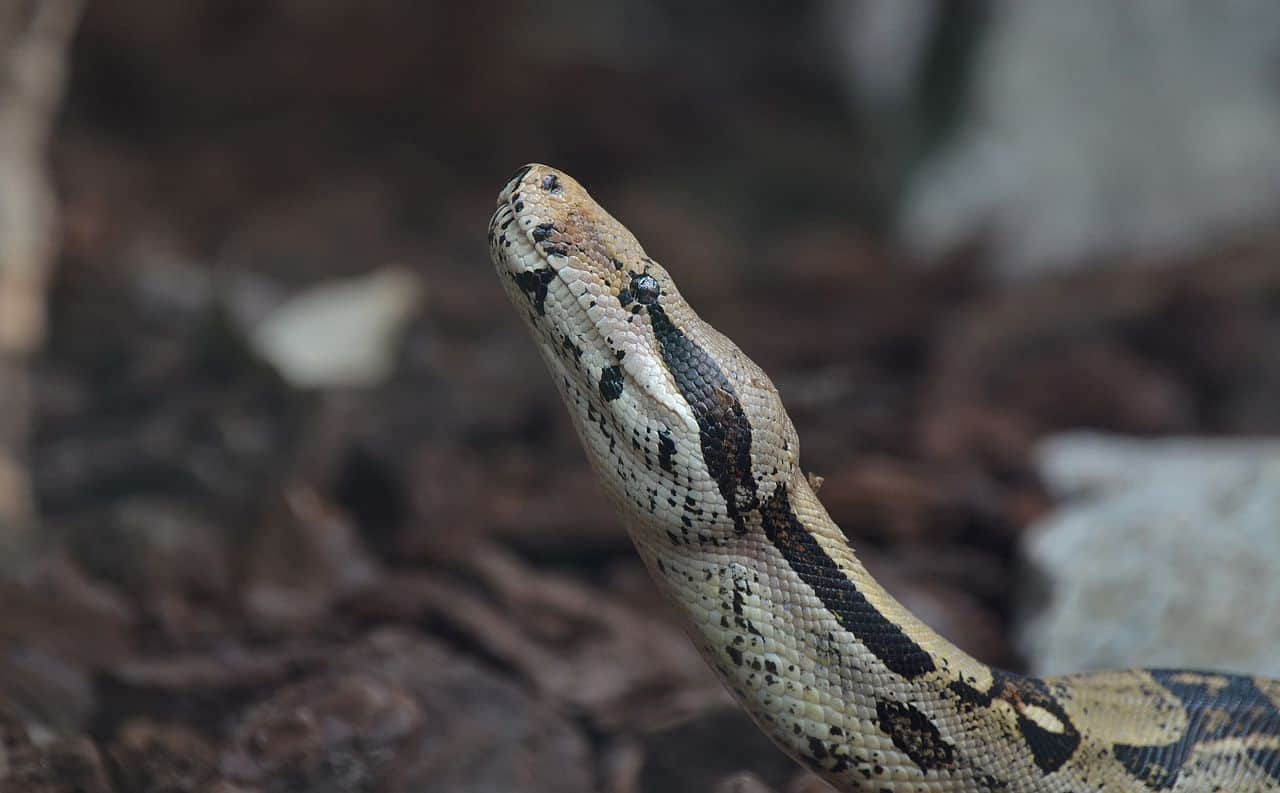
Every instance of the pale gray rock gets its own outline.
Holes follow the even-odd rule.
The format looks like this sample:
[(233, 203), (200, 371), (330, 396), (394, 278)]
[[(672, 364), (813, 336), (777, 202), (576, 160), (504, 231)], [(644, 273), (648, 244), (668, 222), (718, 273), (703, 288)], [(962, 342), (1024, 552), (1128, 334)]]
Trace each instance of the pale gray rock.
[(918, 170), (907, 191), (900, 228), (905, 241), (928, 258), (981, 239), (990, 245), (991, 261), (1004, 276), (1017, 278), (1089, 264), (1194, 256), (1230, 238), (1272, 224), (1280, 209), (1280, 96), (1275, 87), (1280, 59), (1280, 5), (1266, 0), (1231, 0), (1210, 4), (1189, 0), (1083, 0), (993, 0), (977, 48), (969, 96), (953, 135)]
[(249, 338), (254, 350), (291, 384), (301, 388), (373, 387), (385, 381), (392, 372), (401, 331), (419, 307), (424, 287), (419, 277), (407, 268), (391, 265), (358, 277), (319, 283), (288, 299), (252, 328)]
[(1016, 640), (1037, 675), (1134, 666), (1218, 669), (1280, 677), (1280, 440), (1126, 439), (1081, 433), (1054, 437), (1038, 450), (1038, 466), (1047, 484), (1062, 501), (1061, 506), (1029, 530), (1022, 542), (1032, 588), (1047, 594), (1041, 607), (1021, 622)]
[(844, 70), (856, 101), (875, 107), (902, 107), (913, 102), (919, 88), (921, 76), (938, 22), (944, 11), (937, 0), (894, 0), (890, 3), (879, 0), (830, 0), (825, 7), (825, 21), (840, 45)]

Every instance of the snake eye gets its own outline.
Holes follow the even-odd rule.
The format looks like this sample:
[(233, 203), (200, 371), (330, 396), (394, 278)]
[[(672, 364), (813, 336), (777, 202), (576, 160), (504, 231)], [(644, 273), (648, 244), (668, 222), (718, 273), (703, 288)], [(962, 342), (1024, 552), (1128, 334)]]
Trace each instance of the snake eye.
[(646, 274), (633, 277), (631, 284), (631, 291), (638, 302), (645, 305), (650, 305), (657, 301), (661, 293), (660, 285), (653, 276)]

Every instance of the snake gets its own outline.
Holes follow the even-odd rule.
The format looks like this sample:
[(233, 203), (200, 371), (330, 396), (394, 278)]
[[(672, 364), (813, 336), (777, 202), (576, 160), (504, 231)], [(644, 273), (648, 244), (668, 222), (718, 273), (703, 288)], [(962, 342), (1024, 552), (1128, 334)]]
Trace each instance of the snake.
[(831, 519), (800, 466), (798, 435), (771, 380), (745, 353), (693, 311), (664, 267), (572, 177), (547, 165), (523, 166), (502, 188), (486, 234), (491, 261), (550, 372), (594, 471), (649, 572), (672, 604), (704, 658), (759, 727), (786, 753), (842, 792), (917, 793), (1148, 791), (1247, 793), (1280, 790), (1280, 680), (1204, 671), (1134, 669), (1036, 677), (988, 666), (958, 648), (912, 614), (867, 573), (846, 536)]

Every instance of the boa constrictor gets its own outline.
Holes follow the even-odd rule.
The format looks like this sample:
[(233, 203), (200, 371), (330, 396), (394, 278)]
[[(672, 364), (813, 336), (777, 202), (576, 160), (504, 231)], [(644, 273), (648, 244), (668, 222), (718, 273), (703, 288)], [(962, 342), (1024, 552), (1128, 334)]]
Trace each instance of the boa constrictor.
[(650, 572), (683, 616), (700, 651), (763, 730), (785, 751), (842, 790), (881, 793), (1156, 791), (1220, 791), (1227, 793), (1280, 790), (1280, 681), (1191, 671), (1130, 670), (1041, 679), (1005, 672), (976, 661), (920, 622), (869, 576), (838, 526), (830, 519), (798, 465), (797, 434), (770, 379), (738, 347), (695, 315), (664, 268), (572, 178), (546, 165), (522, 167), (502, 190), (487, 233), (491, 260), (550, 369), (590, 459)]

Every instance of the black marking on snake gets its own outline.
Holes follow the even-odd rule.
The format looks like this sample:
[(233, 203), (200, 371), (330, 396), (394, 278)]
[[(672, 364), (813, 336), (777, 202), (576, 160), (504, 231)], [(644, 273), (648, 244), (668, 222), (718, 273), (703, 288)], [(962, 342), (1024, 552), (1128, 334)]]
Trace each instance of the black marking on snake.
[(828, 756), (828, 752), (824, 743), (819, 739), (812, 736), (808, 736), (808, 743), (810, 752), (814, 759), (819, 761), (823, 760)]
[[(524, 208), (524, 204), (522, 200), (515, 200), (513, 204), (513, 209), (517, 212), (521, 212)], [(518, 196), (518, 194), (515, 195)]]
[(560, 193), (562, 190), (558, 177), (554, 174), (551, 174), (544, 176), (541, 182), (541, 188), (545, 191), (553, 193)]
[(878, 611), (840, 569), (819, 543), (799, 521), (789, 501), (785, 485), (779, 485), (771, 496), (760, 508), (764, 533), (796, 573), (815, 593), (844, 629), (851, 633), (892, 672), (910, 680), (936, 670), (934, 659), (897, 625)]
[(617, 258), (613, 257), (611, 261), (616, 271), (621, 271), (624, 266), (622, 262)]
[(583, 352), (582, 348), (571, 340), (567, 334), (563, 338), (563, 346), (566, 351), (571, 354), (575, 361), (580, 361)]
[(673, 323), (656, 301), (649, 309), (648, 314), (664, 362), (682, 396), (693, 412), (699, 427), (700, 445), (707, 468), (727, 505), (727, 516), (731, 519), (738, 534), (746, 534), (745, 514), (758, 506), (756, 485), (751, 468), (752, 429), (730, 381), (713, 358)]
[(1280, 750), (1272, 749), (1248, 748), (1246, 752), (1249, 758), (1275, 780), (1280, 782)]
[(500, 226), (501, 230), (505, 231), (510, 225), (514, 221), (514, 217), (509, 217)]
[(524, 176), (532, 169), (533, 165), (526, 165), (519, 169), (508, 181), (509, 183), (513, 182), (517, 182), (523, 179)]
[(627, 287), (623, 287), (618, 295), (618, 299), (621, 305), (625, 307), (631, 303), (633, 299), (631, 292)]
[(880, 730), (889, 736), (896, 747), (904, 753), (923, 771), (955, 768), (955, 747), (943, 738), (938, 729), (925, 714), (908, 704), (885, 700), (877, 700), (876, 706), (877, 720)]
[(545, 301), (547, 294), (547, 286), (555, 277), (555, 272), (548, 268), (533, 270), (527, 270), (511, 276), (517, 285), (529, 298), (539, 316), (545, 316)]
[(668, 472), (673, 472), (673, 456), (675, 452), (675, 445), (669, 430), (664, 429), (659, 431), (658, 449), (659, 453), (659, 464), (662, 469)]
[[(1062, 767), (1080, 746), (1081, 736), (1047, 684), (1038, 679), (992, 669), (993, 682), (988, 692), (982, 692), (966, 682), (958, 681), (949, 684), (948, 689), (957, 696), (963, 708), (988, 707), (997, 699), (1010, 704), (1017, 714), (1017, 725), (1038, 767), (1045, 773), (1051, 773)], [(1047, 729), (1027, 714), (1029, 706), (1038, 708), (1048, 713), (1063, 726), (1060, 732)]]
[(535, 242), (542, 242), (548, 239), (556, 228), (553, 222), (539, 224), (532, 229), (531, 236)]
[(561, 246), (545, 246), (544, 251), (545, 255), (552, 256), (567, 257), (569, 252), (567, 247)]
[[(1147, 746), (1116, 744), (1112, 752), (1129, 773), (1155, 791), (1171, 789), (1197, 746), (1203, 743), (1258, 735), (1272, 737), (1280, 733), (1280, 711), (1249, 677), (1191, 672), (1158, 670), (1148, 672), (1157, 682), (1180, 700), (1186, 711), (1187, 725), (1180, 739), (1166, 744)], [(1280, 754), (1273, 750), (1251, 750), (1248, 757), (1274, 779), (1280, 780)]]
[(598, 387), (603, 398), (607, 401), (613, 401), (621, 395), (623, 390), (623, 379), (620, 367), (615, 365), (602, 369)]

